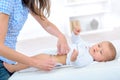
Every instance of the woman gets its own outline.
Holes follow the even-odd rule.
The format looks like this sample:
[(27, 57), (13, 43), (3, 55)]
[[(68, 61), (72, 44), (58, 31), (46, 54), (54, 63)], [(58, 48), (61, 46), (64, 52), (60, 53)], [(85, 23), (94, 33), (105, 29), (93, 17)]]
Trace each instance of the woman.
[(64, 35), (58, 30), (56, 26), (49, 21), (47, 19), (45, 14), (47, 14), (49, 17), (50, 5), (50, 0), (11, 0), (0, 0), (0, 80), (8, 80), (8, 79), (11, 75), (11, 73), (4, 67), (3, 63), (5, 62), (11, 64), (15, 64), (17, 62), (24, 64), (28, 66), (30, 66), (45, 70), (50, 70), (55, 66), (55, 62), (54, 61), (50, 59), (46, 59), (44, 60), (42, 59), (40, 60), (36, 58), (26, 56), (19, 52), (15, 51), (15, 46), (17, 41), (17, 37), (25, 22), (27, 18), (29, 11), (32, 15), (41, 25), (47, 32), (57, 37), (58, 39), (57, 47), (58, 49), (58, 54), (60, 55), (65, 54), (69, 52), (69, 48), (66, 40)]

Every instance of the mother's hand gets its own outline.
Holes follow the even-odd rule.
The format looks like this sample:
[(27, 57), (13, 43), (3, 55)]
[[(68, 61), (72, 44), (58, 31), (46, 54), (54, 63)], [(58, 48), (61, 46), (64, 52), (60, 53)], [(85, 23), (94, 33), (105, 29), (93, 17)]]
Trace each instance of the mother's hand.
[(58, 38), (57, 47), (58, 51), (58, 55), (63, 55), (68, 53), (69, 51), (69, 47), (66, 39), (65, 36), (62, 36)]
[(48, 71), (53, 69), (55, 66), (56, 62), (53, 58), (48, 55), (44, 54), (40, 54), (33, 57), (33, 58), (37, 60), (37, 64), (34, 66), (40, 69)]

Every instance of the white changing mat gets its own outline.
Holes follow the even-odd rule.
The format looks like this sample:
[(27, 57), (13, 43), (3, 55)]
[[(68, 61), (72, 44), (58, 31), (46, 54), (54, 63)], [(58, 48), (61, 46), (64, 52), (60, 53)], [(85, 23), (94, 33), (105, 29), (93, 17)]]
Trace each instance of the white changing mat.
[(69, 67), (64, 67), (55, 69), (51, 71), (42, 71), (35, 69), (31, 68), (21, 71), (14, 73), (12, 77), (8, 80), (120, 80), (120, 63), (117, 62), (119, 61), (113, 61), (109, 62), (106, 62), (108, 63), (103, 62), (90, 65), (86, 67), (81, 68)]

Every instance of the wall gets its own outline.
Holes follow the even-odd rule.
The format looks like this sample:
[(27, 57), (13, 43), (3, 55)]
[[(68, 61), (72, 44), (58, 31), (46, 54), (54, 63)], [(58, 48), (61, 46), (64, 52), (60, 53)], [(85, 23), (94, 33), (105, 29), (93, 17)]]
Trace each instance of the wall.
[[(67, 14), (65, 12), (63, 4), (64, 6), (64, 0), (51, 0), (51, 13), (49, 18), (48, 19), (58, 27), (60, 31), (64, 33), (65, 34), (69, 33), (69, 30), (66, 28), (70, 28), (67, 26), (69, 26), (68, 17), (67, 19)], [(51, 35), (47, 33), (41, 26), (37, 21), (36, 23), (36, 21), (29, 13), (29, 16), (22, 30), (21, 31), (19, 37), (18, 35), (18, 40), (28, 39), (33, 38), (46, 36), (50, 36)]]
[(104, 27), (108, 28), (115, 27), (120, 27), (120, 0), (108, 0), (110, 1), (109, 6), (110, 12), (104, 16), (103, 23), (104, 21)]
[(112, 13), (116, 13), (115, 14), (120, 16), (120, 0), (111, 0), (112, 8), (111, 6), (112, 12)]
[[(50, 0), (52, 1), (51, 5), (52, 3), (51, 8), (51, 14), (49, 18), (48, 19), (56, 25), (59, 29), (59, 30), (65, 34), (69, 34), (69, 22), (68, 17), (64, 8), (65, 0)], [(23, 29), (22, 29), (20, 34), (18, 38), (18, 40), (28, 39), (33, 38), (45, 36), (51, 36), (45, 31), (44, 31), (42, 27), (35, 21), (31, 15), (29, 15), (29, 17), (25, 24)], [(109, 28), (116, 27), (120, 26), (120, 8), (119, 10), (120, 5), (118, 4), (120, 4), (120, 0), (110, 0), (109, 6), (110, 12), (105, 15), (103, 19), (104, 25), (104, 27)]]

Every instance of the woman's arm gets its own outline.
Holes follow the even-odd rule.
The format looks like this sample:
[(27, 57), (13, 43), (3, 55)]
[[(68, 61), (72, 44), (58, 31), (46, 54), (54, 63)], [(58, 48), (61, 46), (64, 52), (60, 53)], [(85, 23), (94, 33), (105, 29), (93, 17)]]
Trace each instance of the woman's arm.
[[(32, 56), (32, 58), (36, 58), (42, 60), (42, 61), (47, 59), (51, 59), (56, 63), (66, 64), (66, 57), (68, 56), (64, 55), (55, 55), (53, 56), (48, 54), (42, 53), (34, 56)], [(28, 68), (29, 66), (19, 63), (15, 64), (16, 65), (12, 65), (5, 63), (4, 64), (4, 65), (9, 72), (14, 72)]]
[(33, 16), (41, 25), (47, 32), (57, 37), (58, 39), (58, 45), (57, 43), (58, 53), (61, 54), (67, 54), (69, 52), (69, 48), (67, 42), (67, 41), (64, 35), (59, 31), (57, 27), (46, 18), (44, 17), (45, 18), (40, 18), (40, 17), (32, 13), (31, 13)]
[(28, 66), (32, 66), (40, 69), (48, 70), (53, 68), (55, 63), (51, 60), (48, 60), (48, 59), (44, 61), (43, 61), (36, 59), (31, 58), (24, 55), (23, 54), (11, 49), (11, 48), (8, 47), (4, 45), (5, 36), (6, 36), (8, 28), (9, 15), (8, 15), (1, 13), (0, 14), (0, 56), (2, 56), (11, 60), (24, 64)]
[[(3, 56), (14, 61), (18, 61), (25, 64), (32, 65), (28, 60), (21, 59), (21, 58), (23, 56), (21, 55), (15, 51), (11, 49), (4, 45), (4, 43), (5, 37), (7, 33), (8, 27), (9, 16), (5, 14), (0, 13), (0, 56)], [(12, 57), (14, 56), (17, 56), (17, 57)], [(21, 56), (21, 57), (18, 57), (19, 56)], [(25, 57), (24, 55), (23, 57)], [(11, 54), (12, 54), (12, 55), (11, 56)]]
[[(5, 63), (4, 64), (4, 65), (8, 71), (12, 73), (17, 71), (22, 70), (28, 68), (29, 68), (29, 66), (19, 63), (18, 63), (14, 65), (9, 64)], [(47, 59), (51, 59), (56, 62), (57, 62), (55, 58), (56, 57), (51, 57), (50, 55), (46, 54), (39, 54), (31, 57), (32, 58), (38, 59), (42, 61), (43, 61)]]

